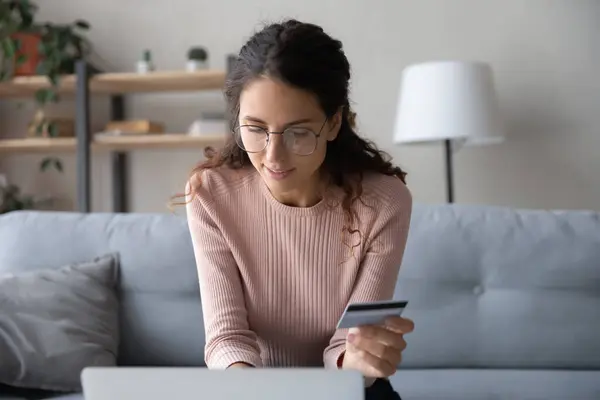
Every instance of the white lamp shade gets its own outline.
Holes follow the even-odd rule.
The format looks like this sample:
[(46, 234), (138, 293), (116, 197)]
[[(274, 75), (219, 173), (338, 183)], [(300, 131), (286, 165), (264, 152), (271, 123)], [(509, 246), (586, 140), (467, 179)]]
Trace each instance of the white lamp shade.
[(437, 141), (450, 139), (460, 141), (464, 144), (485, 144), (503, 141), (503, 134), (491, 69), (488, 64), (475, 62), (441, 61), (413, 65), (406, 68), (403, 72), (395, 124), (394, 142), (402, 143)]

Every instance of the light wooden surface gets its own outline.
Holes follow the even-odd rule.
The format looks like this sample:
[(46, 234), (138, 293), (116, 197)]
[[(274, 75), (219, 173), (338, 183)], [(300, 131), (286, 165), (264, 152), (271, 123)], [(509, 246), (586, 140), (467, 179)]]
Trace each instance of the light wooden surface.
[(0, 153), (16, 154), (17, 153), (44, 153), (67, 152), (75, 151), (76, 142), (74, 138), (29, 138), (25, 139), (0, 139)]
[[(104, 73), (95, 75), (90, 78), (90, 93), (104, 94), (185, 91), (215, 90), (223, 88), (226, 75), (225, 71), (215, 70), (203, 70), (194, 72), (180, 71), (159, 71), (143, 74), (124, 72), (126, 73)], [(0, 82), (0, 98), (33, 96), (37, 90), (50, 87), (49, 82), (45, 76), (36, 76), (32, 77), (18, 77), (6, 82)], [(74, 94), (76, 89), (76, 77), (72, 75), (61, 77), (59, 93), (66, 94)]]
[[(152, 135), (128, 136), (114, 137), (110, 136), (98, 137), (92, 142), (91, 150), (118, 151), (125, 151), (143, 149), (196, 149), (200, 150), (207, 146), (218, 146), (224, 143), (226, 136), (224, 135), (191, 136), (184, 134), (154, 134)], [(0, 140), (0, 153), (9, 154), (32, 153), (53, 153), (74, 152), (76, 149), (76, 138), (25, 138), (23, 139), (6, 139)]]
[(93, 146), (100, 149), (111, 150), (118, 150), (123, 151), (141, 149), (165, 149), (169, 148), (186, 149), (201, 149), (206, 146), (213, 145), (220, 145), (224, 143), (226, 136), (222, 134), (199, 136), (190, 136), (186, 134), (152, 134), (148, 135), (112, 136), (95, 137)]

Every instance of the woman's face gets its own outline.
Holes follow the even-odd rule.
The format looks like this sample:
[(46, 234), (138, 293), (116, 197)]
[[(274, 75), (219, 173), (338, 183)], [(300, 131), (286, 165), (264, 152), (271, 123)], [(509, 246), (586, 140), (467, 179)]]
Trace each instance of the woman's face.
[[(285, 84), (275, 79), (261, 77), (251, 82), (240, 95), (239, 135), (253, 165), (262, 177), (273, 195), (280, 201), (294, 206), (309, 206), (318, 201), (319, 180), (319, 169), (325, 158), (327, 141), (334, 140), (339, 132), (340, 120), (339, 113), (327, 120), (315, 96), (308, 92)], [(286, 135), (278, 134), (270, 134), (267, 143), (265, 131), (280, 133), (286, 131)]]

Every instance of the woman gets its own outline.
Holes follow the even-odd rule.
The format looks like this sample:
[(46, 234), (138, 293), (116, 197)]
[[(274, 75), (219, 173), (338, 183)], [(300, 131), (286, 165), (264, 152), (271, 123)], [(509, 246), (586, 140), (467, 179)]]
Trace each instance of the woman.
[(206, 364), (210, 368), (321, 366), (357, 370), (364, 374), (367, 399), (399, 399), (386, 378), (395, 373), (405, 346), (403, 335), (412, 331), (414, 323), (404, 318), (391, 319), (386, 324), (336, 331), (336, 323), (348, 303), (388, 299), (392, 298), (407, 238), (412, 203), (402, 170), (390, 164), (378, 150), (356, 134), (348, 97), (350, 68), (339, 41), (333, 39), (317, 26), (292, 20), (268, 26), (253, 35), (243, 47), (227, 81), (225, 92), (232, 117), (233, 136), (220, 152), (209, 154), (209, 159), (194, 170), (186, 189), (188, 221), (197, 262), (206, 333)]

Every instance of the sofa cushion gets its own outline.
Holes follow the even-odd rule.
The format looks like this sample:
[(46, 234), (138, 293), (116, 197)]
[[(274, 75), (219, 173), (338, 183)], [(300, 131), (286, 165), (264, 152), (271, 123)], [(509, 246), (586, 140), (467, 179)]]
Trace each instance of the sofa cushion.
[(432, 370), (401, 370), (391, 377), (391, 383), (404, 400), (436, 400), (440, 399), (449, 400), (509, 400), (518, 399), (537, 400), (560, 399), (600, 399), (600, 371), (548, 370), (506, 370), (434, 369)]
[(417, 205), (414, 209), (407, 246), (395, 294), (396, 298), (410, 300), (404, 315), (415, 320), (415, 331), (406, 338), (408, 346), (404, 354), (403, 366), (409, 368), (465, 368), (600, 369), (600, 229), (600, 213), (589, 211), (516, 210), (507, 208), (453, 204), (436, 206)]
[(116, 294), (118, 264), (116, 256), (108, 255), (86, 262), (68, 265), (55, 269), (49, 268), (36, 271), (4, 272), (0, 274), (0, 382), (11, 386), (59, 391), (81, 391), (80, 374), (84, 368), (90, 366), (115, 366), (118, 344), (118, 300)]

